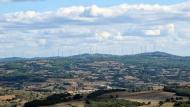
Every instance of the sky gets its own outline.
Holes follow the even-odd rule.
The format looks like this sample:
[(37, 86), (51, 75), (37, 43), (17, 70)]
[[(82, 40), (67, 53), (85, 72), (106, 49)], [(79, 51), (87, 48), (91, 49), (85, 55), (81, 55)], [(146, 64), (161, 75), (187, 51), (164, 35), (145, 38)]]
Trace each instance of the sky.
[(0, 58), (9, 57), (38, 57), (61, 56), (67, 56), (86, 53), (93, 53), (112, 54), (119, 55), (134, 54), (146, 52), (160, 51), (182, 56), (190, 56), (190, 4), (190, 0), (0, 0)]

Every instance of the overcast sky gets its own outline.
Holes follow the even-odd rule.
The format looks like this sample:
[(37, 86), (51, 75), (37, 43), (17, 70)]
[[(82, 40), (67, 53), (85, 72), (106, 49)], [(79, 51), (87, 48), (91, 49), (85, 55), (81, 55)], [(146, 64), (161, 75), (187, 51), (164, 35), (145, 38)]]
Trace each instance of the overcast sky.
[(41, 57), (62, 55), (66, 56), (85, 53), (98, 53), (122, 55), (139, 53), (144, 52), (161, 51), (184, 56), (190, 56), (190, 0), (0, 0), (0, 57)]

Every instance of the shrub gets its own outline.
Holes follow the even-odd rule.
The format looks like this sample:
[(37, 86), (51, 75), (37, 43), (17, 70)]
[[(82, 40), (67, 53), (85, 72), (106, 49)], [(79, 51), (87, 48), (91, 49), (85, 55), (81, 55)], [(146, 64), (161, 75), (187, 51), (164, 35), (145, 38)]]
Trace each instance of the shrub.
[(159, 104), (160, 106), (164, 104), (164, 102), (163, 101), (159, 101)]

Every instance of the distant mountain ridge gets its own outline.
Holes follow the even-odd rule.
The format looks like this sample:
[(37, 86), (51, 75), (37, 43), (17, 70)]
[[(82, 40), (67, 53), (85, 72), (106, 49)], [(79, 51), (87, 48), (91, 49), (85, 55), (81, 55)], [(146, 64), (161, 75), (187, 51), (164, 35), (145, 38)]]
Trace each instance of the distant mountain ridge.
[[(118, 57), (157, 57), (172, 58), (176, 57), (177, 58), (184, 58), (181, 56), (179, 56), (163, 52), (157, 51), (155, 52), (147, 52), (138, 54), (130, 55), (120, 55), (104, 54), (98, 54), (100, 53), (92, 54), (82, 54), (76, 55), (65, 57), (42, 57), (28, 58), (14, 57), (4, 58), (0, 58), (0, 62), (9, 61), (15, 61), (30, 60), (44, 59), (53, 58), (57, 58), (55, 59), (60, 58), (81, 58), (79, 59), (88, 58), (103, 58)], [(190, 57), (185, 57), (188, 58)]]
[(7, 58), (1, 58), (0, 61), (15, 61), (26, 60), (30, 58), (26, 58), (16, 57), (9, 57)]
[(158, 51), (154, 52), (149, 52), (137, 54), (135, 55), (142, 56), (146, 56), (159, 57), (182, 57), (180, 56), (179, 56), (167, 53)]

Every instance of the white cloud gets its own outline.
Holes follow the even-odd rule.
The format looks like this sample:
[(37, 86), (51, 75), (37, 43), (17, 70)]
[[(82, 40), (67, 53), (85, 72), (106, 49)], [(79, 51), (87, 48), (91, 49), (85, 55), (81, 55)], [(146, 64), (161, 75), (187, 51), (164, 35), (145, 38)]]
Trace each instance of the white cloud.
[(65, 8), (61, 8), (57, 10), (56, 15), (59, 16), (71, 17), (72, 16), (78, 16), (83, 13), (85, 12), (85, 7), (81, 6), (75, 7), (77, 6), (72, 6), (74, 7)]
[(99, 36), (101, 40), (104, 39), (102, 40), (107, 39), (112, 35), (108, 32), (104, 31), (99, 33), (95, 34), (98, 36)]
[(106, 17), (111, 17), (117, 14), (116, 12), (114, 15), (114, 11), (116, 11), (110, 8), (101, 8), (95, 5), (92, 6), (88, 8), (86, 8), (86, 11), (89, 11), (89, 15), (95, 17), (101, 16)]
[[(159, 49), (163, 49), (171, 47), (167, 49), (175, 48), (174, 45), (176, 45), (176, 48), (183, 49), (184, 46), (190, 45), (190, 41), (184, 38), (188, 38), (189, 31), (186, 29), (190, 27), (190, 9), (189, 2), (179, 4), (175, 5), (163, 5), (141, 4), (123, 4), (115, 6), (109, 7), (100, 7), (95, 5), (91, 6), (76, 6), (60, 8), (55, 11), (50, 11), (40, 12), (31, 10), (5, 14), (1, 15), (0, 20), (1, 27), (0, 32), (1, 44), (5, 45), (6, 43), (12, 44), (8, 47), (14, 46), (17, 47), (15, 51), (20, 54), (24, 49), (29, 50), (44, 50), (44, 52), (52, 51), (50, 52), (56, 52), (56, 48), (64, 48), (65, 50), (69, 50), (68, 53), (72, 51), (70, 47), (76, 47), (80, 51), (79, 49), (88, 51), (87, 48), (83, 48), (86, 46), (99, 46), (97, 50), (102, 49), (106, 47), (112, 47), (116, 51), (121, 47), (125, 49), (130, 49), (136, 47), (136, 49), (142, 45), (153, 47), (152, 45), (156, 45)], [(111, 53), (111, 49), (106, 51), (107, 53)], [(6, 50), (6, 48), (1, 47), (1, 49)], [(42, 54), (41, 52), (38, 54)], [(50, 53), (43, 53), (48, 54)]]
[(125, 40), (124, 36), (120, 33), (122, 32), (117, 32), (117, 33), (114, 37), (115, 39), (120, 41)]
[[(186, 9), (177, 8), (181, 5), (155, 5), (143, 4), (133, 5), (127, 4), (123, 4), (121, 5), (109, 7), (99, 7), (95, 5), (86, 7), (84, 6), (74, 6), (65, 8), (61, 8), (56, 11), (39, 12), (33, 11), (28, 11), (11, 13), (4, 15), (2, 20), (4, 20), (8, 22), (31, 23), (42, 22), (43, 25), (44, 20), (46, 20), (45, 22), (51, 23), (55, 23), (57, 21), (61, 22), (59, 24), (65, 23), (80, 24), (94, 24), (98, 23), (105, 24), (106, 22), (113, 23), (117, 23), (120, 21), (125, 22), (132, 21), (155, 21), (153, 22), (162, 21), (172, 21), (186, 19), (190, 18), (189, 11), (188, 13), (188, 8), (186, 5)], [(182, 6), (185, 4), (181, 4)]]
[(160, 34), (161, 34), (159, 29), (154, 29), (156, 30), (145, 30), (145, 35), (152, 36), (160, 36)]
[(173, 24), (168, 24), (167, 26), (168, 30), (169, 31), (167, 32), (171, 34), (175, 32), (175, 25)]
[(45, 39), (40, 39), (38, 40), (39, 44), (39, 45), (43, 45), (43, 46), (47, 44), (47, 40)]

